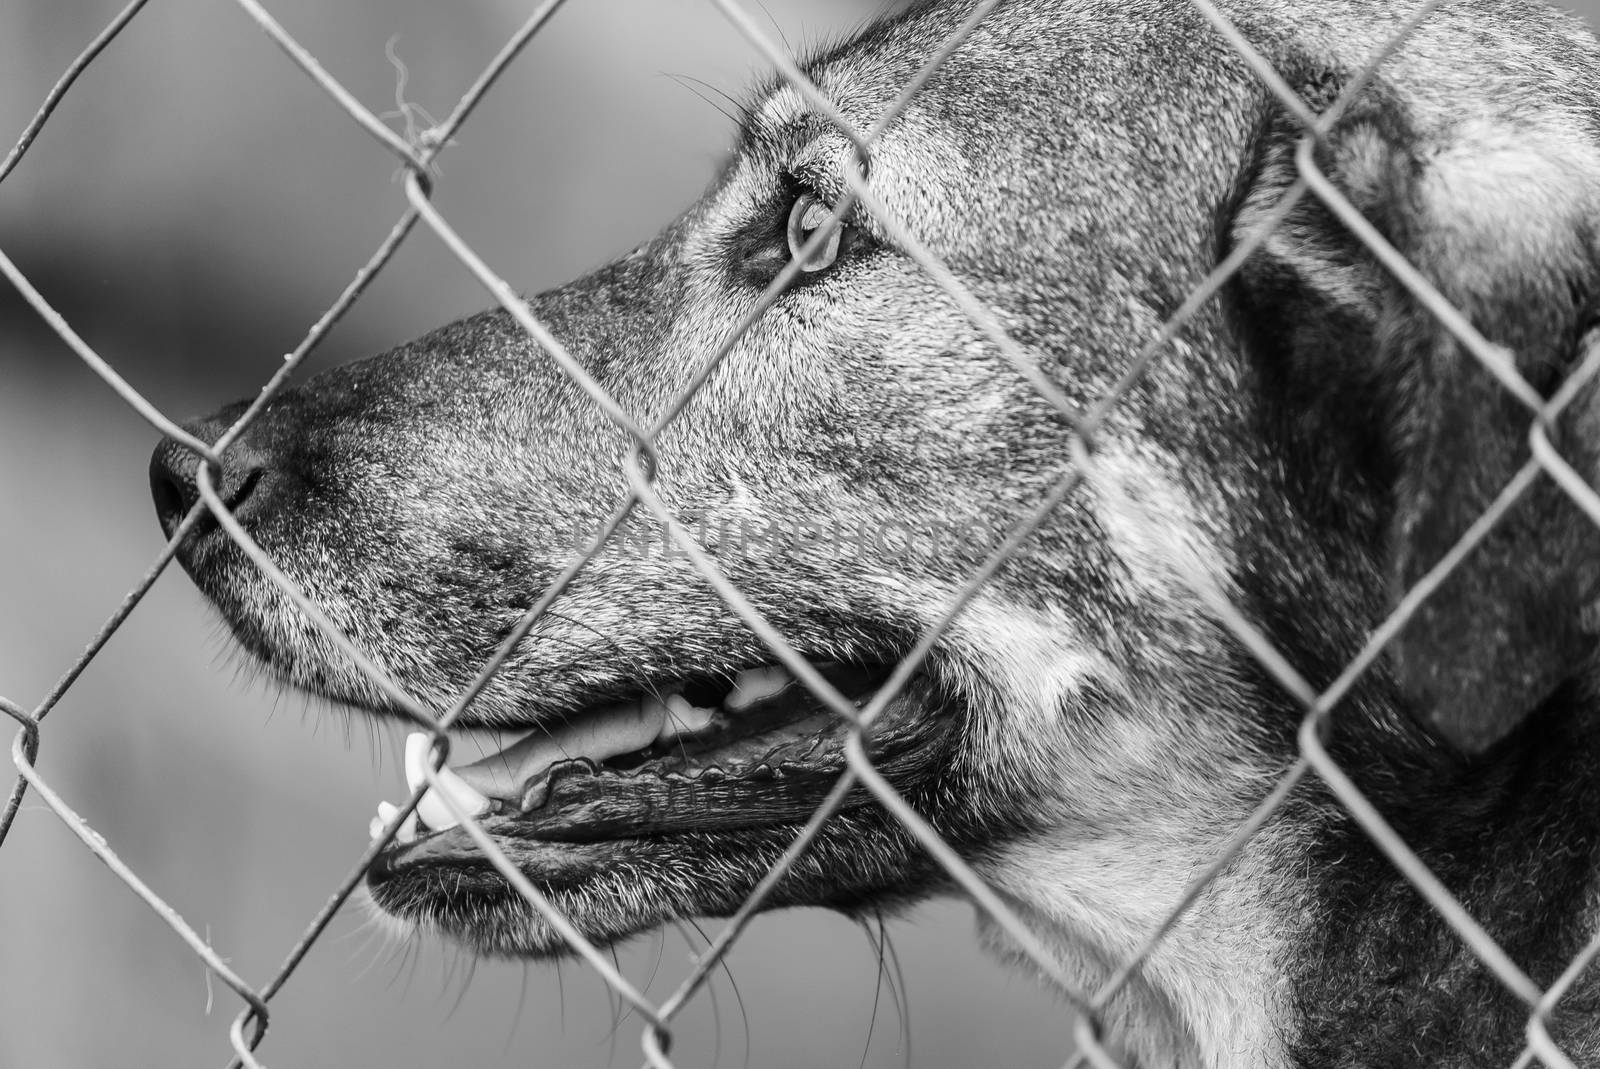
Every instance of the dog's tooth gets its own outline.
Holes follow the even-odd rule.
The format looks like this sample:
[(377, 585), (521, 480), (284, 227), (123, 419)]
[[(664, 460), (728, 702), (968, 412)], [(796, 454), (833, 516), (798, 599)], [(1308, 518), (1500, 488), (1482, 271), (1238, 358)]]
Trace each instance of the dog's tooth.
[(420, 800), (415, 811), (420, 821), (433, 831), (443, 831), (457, 826), (459, 821), (439, 796), (431, 788)]
[[(386, 801), (379, 801), (377, 815), (369, 826), (370, 838), (375, 839), (379, 838), (384, 830), (400, 812), (400, 807)], [(405, 820), (397, 830), (393, 841), (397, 843), (409, 843), (416, 838), (417, 815), (413, 811)]]
[(561, 761), (581, 757), (597, 763), (653, 745), (668, 719), (669, 708), (661, 699), (650, 698), (612, 705), (550, 728), (537, 730), (499, 753), (457, 770), (470, 784), (485, 795), (510, 799), (519, 798), (526, 782)]
[(678, 695), (670, 694), (665, 696), (647, 695), (638, 700), (639, 715), (651, 721), (665, 721), (671, 712), (666, 700)]
[(442, 800), (431, 788), (420, 800), (415, 811), (420, 821), (433, 831), (442, 831), (455, 827), (459, 822)]
[(572, 741), (577, 744), (576, 756), (582, 756), (598, 762), (650, 746), (668, 721), (669, 709), (665, 702), (652, 696), (636, 702), (617, 707), (598, 717), (578, 722)]
[(667, 743), (683, 735), (691, 735), (703, 730), (710, 724), (717, 710), (693, 705), (679, 694), (668, 694), (664, 700), (666, 709), (663, 725), (655, 740), (660, 743)]
[[(434, 831), (455, 827), (459, 822), (441, 795), (446, 794), (462, 810), (475, 818), (490, 809), (489, 799), (466, 782), (449, 767), (441, 767), (436, 774), (438, 785), (428, 788), (413, 814)], [(431, 737), (423, 733), (413, 733), (406, 739), (405, 768), (408, 786), (413, 792), (428, 783), (426, 769), (431, 765)]]
[(733, 711), (740, 711), (759, 701), (777, 694), (793, 680), (788, 670), (775, 666), (740, 671), (734, 678), (733, 687), (723, 702), (724, 707)]
[(454, 771), (446, 767), (438, 770), (437, 775), (438, 782), (424, 794), (415, 811), (420, 820), (434, 830), (443, 830), (457, 826), (459, 821), (447, 802), (447, 798), (456, 803), (456, 808), (474, 818), (482, 815), (490, 809), (490, 800), (460, 778)]

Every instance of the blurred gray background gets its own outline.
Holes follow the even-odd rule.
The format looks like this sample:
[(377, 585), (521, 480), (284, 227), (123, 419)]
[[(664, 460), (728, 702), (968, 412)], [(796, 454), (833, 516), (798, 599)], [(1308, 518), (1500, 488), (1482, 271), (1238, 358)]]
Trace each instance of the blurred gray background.
[[(284, 58), (234, 4), (212, 0), (153, 2), (80, 82), (22, 166), (0, 188), (0, 245), (93, 346), (163, 411), (181, 418), (255, 391), (354, 274), (404, 207), (394, 161)], [(251, 982), (264, 983), (358, 856), (376, 800), (399, 797), (398, 735), (254, 684), (186, 578), (173, 568), (47, 721), (39, 767), (66, 799)], [(760, 69), (759, 57), (701, 0), (573, 0), (535, 41), (444, 156), (437, 203), (467, 241), (512, 284), (531, 292), (589, 269), (648, 236), (705, 187), (733, 130), (717, 92), (738, 93)], [(943, 903), (889, 924), (904, 987), (880, 990), (877, 954), (861, 927), (816, 910), (765, 916), (737, 945), (725, 974), (682, 1017), (674, 1052), (682, 1065), (891, 1066), (904, 1063), (903, 1030), (919, 1067), (1058, 1066), (1068, 1052), (1071, 1018), (1058, 1002), (977, 951), (968, 907)], [(0, 695), (32, 708), (161, 548), (144, 474), (155, 435), (4, 288), (0, 315)], [(238, 1000), (32, 796), (0, 854), (0, 1069), (222, 1065)], [(394, 945), (350, 909), (339, 917), (277, 1000), (262, 1058), (271, 1066), (636, 1066), (639, 1030), (586, 967), (474, 963), (435, 944)], [(371, 108), (393, 109), (397, 74), (385, 51), (389, 41), (410, 71), (404, 99), (440, 118), (532, 7), (532, 0), (270, 0), (271, 11)], [(420, 229), (312, 360), (311, 370), (379, 350), (492, 302), (433, 236)], [(8, 147), (62, 69), (112, 15), (120, 0), (7, 0), (0, 4), (0, 148)], [(874, 0), (765, 0), (767, 12), (797, 50), (839, 37), (872, 13)], [(620, 948), (620, 964), (634, 982), (663, 998), (689, 967), (687, 938), (674, 931)]]

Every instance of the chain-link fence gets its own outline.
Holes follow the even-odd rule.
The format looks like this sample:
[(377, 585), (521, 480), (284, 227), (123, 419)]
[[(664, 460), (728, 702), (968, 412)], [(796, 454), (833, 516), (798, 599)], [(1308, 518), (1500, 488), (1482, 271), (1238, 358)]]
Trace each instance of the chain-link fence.
[[(660, 523), (726, 603), (793, 674), (851, 727), (846, 770), (784, 855), (665, 999), (652, 999), (624, 975), (604, 949), (591, 944), (501, 852), (449, 791), (439, 794), (484, 855), (638, 1017), (646, 1063), (671, 1066), (674, 1021), (697, 996), (765, 900), (853, 790), (865, 788), (912, 835), (965, 893), (1068, 998), (1081, 1015), (1076, 1051), (1062, 1053), (1067, 1066), (1117, 1064), (1099, 1039), (1099, 1018), (1194, 903), (1310, 775), (1320, 777), (1382, 851), (1509, 991), (1528, 1006), (1526, 1049), (1516, 1065), (1571, 1065), (1546, 1028), (1555, 1007), (1600, 950), (1597, 937), (1553, 984), (1542, 988), (1508, 956), (1363, 796), (1325, 748), (1328, 717), (1425, 601), (1543, 474), (1555, 480), (1587, 514), (1600, 521), (1600, 499), (1552, 447), (1546, 431), (1600, 369), (1600, 351), (1592, 352), (1547, 401), (1400, 256), (1319, 170), (1312, 151), (1387, 60), (1446, 0), (1422, 2), (1381, 52), (1321, 111), (1308, 106), (1209, 0), (1190, 0), (1223, 39), (1243, 57), (1303, 128), (1297, 179), (1262, 227), (1229, 254), (1162, 327), (1115, 390), (1086, 411), (1073, 406), (1001, 326), (998, 318), (879, 201), (866, 177), (876, 142), (999, 0), (981, 0), (870, 128), (853, 125), (738, 0), (709, 0), (778, 70), (782, 79), (854, 145), (856, 166), (832, 219), (863, 207), (956, 302), (988, 339), (1076, 428), (1069, 468), (997, 548), (869, 702), (857, 709), (746, 601), (665, 505), (653, 485), (656, 441), (687, 401), (830, 236), (823, 227), (706, 362), (690, 390), (654, 425), (640, 424), (597, 385), (500, 276), (459, 236), (431, 199), (438, 160), (504, 71), (563, 5), (562, 0), (540, 3), (444, 120), (403, 137), (358, 99), (256, 0), (235, 0), (274, 43), (403, 168), (407, 206), (384, 241), (229, 431), (213, 444), (195, 438), (140, 396), (0, 251), (0, 271), (64, 342), (152, 426), (195, 452), (201, 500), (148, 571), (53, 688), (31, 707), (0, 697), (0, 710), (20, 725), (11, 750), (19, 776), (0, 819), (0, 846), (29, 794), (38, 798), (163, 921), (243, 1004), (229, 1031), (237, 1065), (254, 1065), (273, 1018), (272, 1004), (424, 793), (420, 788), (360, 857), (271, 977), (256, 984), (235, 972), (224, 954), (145, 883), (36, 768), (48, 716), (164, 572), (184, 537), (208, 513), (251, 560), (435, 745), (429, 783), (448, 752), (447, 731), (628, 516), (641, 511)], [(1317, 689), (1231, 604), (1213, 605), (1218, 618), (1305, 710), (1297, 759), (1145, 940), (1098, 991), (1078, 991), (1051, 951), (876, 769), (863, 742), (865, 731), (915, 675), (946, 630), (1008, 560), (1064, 503), (1094, 465), (1092, 442), (1097, 427), (1293, 209), (1314, 197), (1348, 227), (1412, 295), (1528, 409), (1532, 456), (1455, 548), (1412, 589), (1330, 687)], [(574, 557), (450, 708), (439, 713), (405, 692), (327, 618), (236, 522), (214, 486), (221, 457), (420, 225), (436, 234), (493, 296), (637, 446), (625, 467), (629, 492), (587, 549)], [(0, 183), (16, 167), (82, 72), (147, 5), (133, 0), (67, 70), (0, 167)]]

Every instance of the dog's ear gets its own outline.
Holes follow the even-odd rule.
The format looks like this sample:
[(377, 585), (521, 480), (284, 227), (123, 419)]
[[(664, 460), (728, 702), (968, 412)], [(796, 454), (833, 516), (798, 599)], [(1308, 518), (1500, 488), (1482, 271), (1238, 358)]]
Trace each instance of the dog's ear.
[[(1392, 607), (1439, 563), (1530, 459), (1530, 431), (1537, 418), (1421, 298), (1378, 262), (1369, 246), (1312, 197), (1254, 258), (1241, 279), (1251, 305), (1269, 319), (1296, 316), (1296, 324), (1276, 330), (1281, 375), (1297, 377), (1302, 398), (1325, 382), (1336, 407), (1294, 430), (1339, 436), (1372, 503), (1366, 537), (1384, 539)], [(1319, 168), (1358, 211), (1541, 397), (1549, 397), (1578, 366), (1600, 293), (1595, 228), (1600, 221), (1600, 155), (1571, 116), (1521, 126), (1457, 124), (1431, 135), (1420, 134), (1399, 106), (1382, 101), (1354, 111), (1314, 153)], [(1588, 662), (1597, 642), (1584, 623), (1600, 585), (1600, 530), (1548, 475), (1544, 474), (1427, 599), (1387, 650), (1403, 696), (1419, 719), (1467, 752), (1479, 752), (1502, 738)], [(1550, 430), (1556, 449), (1591, 486), (1600, 474), (1600, 399), (1586, 387)], [(1281, 191), (1290, 178), (1292, 139), (1262, 159), (1255, 176)], [(1260, 181), (1242, 201), (1236, 225), (1267, 210)], [(1331, 495), (1337, 500), (1363, 499), (1348, 486)]]

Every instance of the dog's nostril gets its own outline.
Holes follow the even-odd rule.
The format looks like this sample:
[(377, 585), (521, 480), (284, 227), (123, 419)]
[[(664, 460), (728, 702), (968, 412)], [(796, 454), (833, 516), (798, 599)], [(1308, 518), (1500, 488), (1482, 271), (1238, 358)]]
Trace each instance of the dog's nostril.
[(199, 461), (195, 454), (174, 441), (166, 440), (161, 443), (152, 456), (149, 471), (151, 492), (158, 518), (164, 531), (169, 537), (200, 497), (193, 473)]
[(262, 468), (252, 467), (242, 473), (230, 472), (229, 474), (237, 478), (237, 483), (231, 493), (224, 491), (224, 503), (230, 512), (237, 512), (255, 490), (262, 476)]
[[(163, 530), (169, 538), (201, 498), (197, 477), (200, 458), (176, 441), (166, 440), (159, 445), (151, 458), (149, 474), (152, 499)], [(214, 481), (215, 490), (227, 509), (237, 516), (257, 492), (266, 469), (261, 457), (246, 445), (238, 444), (223, 453), (223, 468)], [(208, 515), (201, 519), (197, 534), (215, 526), (215, 520)], [(201, 434), (205, 440), (214, 440), (216, 434)]]
[(153, 468), (151, 475), (151, 489), (158, 518), (165, 532), (169, 535), (187, 512), (192, 502), (186, 496), (175, 479)]

